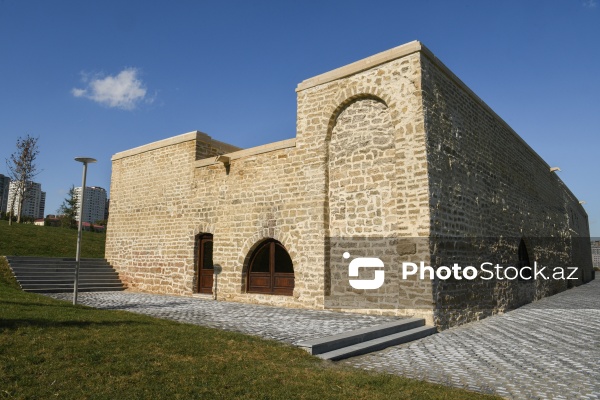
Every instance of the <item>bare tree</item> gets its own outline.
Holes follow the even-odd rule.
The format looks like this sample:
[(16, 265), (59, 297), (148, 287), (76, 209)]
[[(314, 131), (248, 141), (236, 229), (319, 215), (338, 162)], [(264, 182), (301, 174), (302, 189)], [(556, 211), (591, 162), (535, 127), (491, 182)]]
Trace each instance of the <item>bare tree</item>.
[(16, 193), (13, 194), (10, 223), (12, 223), (12, 214), (14, 211), (15, 201), (18, 201), (17, 208), (18, 212), (17, 217), (17, 223), (21, 222), (23, 206), (26, 196), (27, 187), (31, 184), (33, 178), (38, 174), (36, 162), (36, 159), (39, 154), (38, 143), (38, 139), (26, 134), (25, 138), (18, 137), (16, 145), (16, 150), (6, 161), (10, 179), (16, 182)]

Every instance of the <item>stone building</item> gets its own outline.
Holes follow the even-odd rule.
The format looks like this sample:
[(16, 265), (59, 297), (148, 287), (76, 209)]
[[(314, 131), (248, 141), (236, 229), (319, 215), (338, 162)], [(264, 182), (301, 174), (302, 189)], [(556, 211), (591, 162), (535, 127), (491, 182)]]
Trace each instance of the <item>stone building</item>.
[[(151, 292), (216, 297), (216, 299), (296, 307), (421, 316), (442, 329), (510, 309), (592, 279), (587, 213), (550, 167), (521, 138), (422, 44), (414, 41), (299, 83), (296, 138), (242, 150), (196, 131), (115, 154), (112, 159), (111, 206), (107, 236), (106, 257), (131, 289)], [(576, 266), (574, 279), (512, 279), (422, 279), (417, 275), (402, 276), (403, 262), (423, 263), (437, 271), (450, 265), (473, 266), (481, 275), (484, 262), (513, 267), (518, 272), (535, 263), (565, 271)], [(368, 290), (351, 287), (350, 263), (367, 258), (382, 262), (372, 268), (386, 272), (383, 284)], [(361, 265), (360, 278), (375, 283), (378, 272)]]

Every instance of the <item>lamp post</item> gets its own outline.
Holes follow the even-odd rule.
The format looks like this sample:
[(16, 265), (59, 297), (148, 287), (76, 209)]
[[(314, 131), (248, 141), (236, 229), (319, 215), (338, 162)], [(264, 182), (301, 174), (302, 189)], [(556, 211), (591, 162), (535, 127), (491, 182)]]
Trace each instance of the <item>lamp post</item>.
[(73, 301), (73, 305), (77, 305), (78, 286), (80, 263), (80, 252), (82, 232), (82, 226), (83, 212), (85, 192), (86, 183), (87, 167), (88, 163), (95, 163), (97, 160), (93, 158), (85, 157), (76, 157), (74, 161), (83, 162), (83, 169), (82, 186), (79, 210), (78, 211), (78, 234), (77, 238), (76, 261), (74, 284)]

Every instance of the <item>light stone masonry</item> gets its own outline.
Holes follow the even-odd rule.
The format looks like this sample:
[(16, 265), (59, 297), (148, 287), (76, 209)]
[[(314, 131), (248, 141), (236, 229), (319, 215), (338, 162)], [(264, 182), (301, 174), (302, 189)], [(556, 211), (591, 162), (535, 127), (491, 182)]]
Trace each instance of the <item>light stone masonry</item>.
[[(593, 279), (588, 239), (585, 250), (580, 241), (589, 237), (588, 217), (576, 198), (533, 150), (485, 104), (420, 43), (416, 41), (305, 81), (298, 86), (297, 134), (294, 139), (243, 150), (215, 140), (200, 132), (192, 132), (116, 154), (113, 158), (110, 219), (108, 224), (106, 257), (131, 290), (193, 296), (199, 286), (198, 234), (212, 234), (212, 262), (223, 269), (213, 282), (213, 296), (221, 300), (317, 309), (326, 308), (377, 314), (421, 316), (442, 329), (498, 313)], [(513, 264), (522, 258), (521, 243), (525, 243), (530, 258), (558, 267), (579, 266), (577, 282), (474, 281), (401, 279), (399, 267), (402, 261), (423, 262), (434, 266), (489, 260)], [(272, 238), (283, 246), (293, 262), (293, 291), (291, 296), (253, 292), (247, 283), (255, 250)], [(377, 256), (379, 251), (386, 266), (386, 284), (376, 291), (352, 289), (348, 284), (348, 261), (341, 258), (340, 239), (365, 237), (366, 246), (358, 256)], [(271, 273), (271, 283), (280, 279)]]

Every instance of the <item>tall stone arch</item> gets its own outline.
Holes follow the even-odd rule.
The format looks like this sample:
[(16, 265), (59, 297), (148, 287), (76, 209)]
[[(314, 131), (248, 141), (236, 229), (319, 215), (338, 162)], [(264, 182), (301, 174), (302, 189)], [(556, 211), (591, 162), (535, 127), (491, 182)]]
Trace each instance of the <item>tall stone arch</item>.
[(330, 120), (326, 140), (326, 169), (325, 173), (326, 191), (325, 213), (324, 217), (326, 237), (325, 246), (326, 261), (325, 266), (325, 295), (331, 294), (332, 282), (339, 275), (336, 270), (344, 267), (331, 260), (342, 260), (334, 252), (339, 252), (332, 243), (331, 238), (342, 237), (382, 237), (392, 235), (397, 222), (396, 211), (396, 172), (395, 129), (390, 110), (386, 102), (379, 97), (368, 94), (351, 96), (338, 106)]

